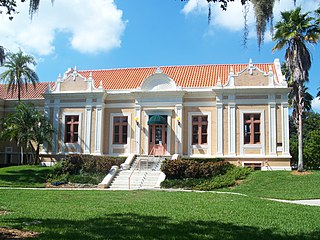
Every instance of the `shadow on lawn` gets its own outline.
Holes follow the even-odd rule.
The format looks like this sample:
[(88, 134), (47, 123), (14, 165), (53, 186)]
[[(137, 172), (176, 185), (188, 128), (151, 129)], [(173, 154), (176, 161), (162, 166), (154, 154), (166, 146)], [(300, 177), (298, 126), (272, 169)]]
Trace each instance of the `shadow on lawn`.
[(9, 174), (2, 174), (0, 177), (1, 182), (5, 183), (7, 181), (8, 185), (23, 186), (33, 184), (41, 184), (46, 182), (47, 175), (52, 171), (48, 167), (47, 169), (43, 168), (39, 168), (39, 170), (35, 170), (27, 169), (16, 171), (11, 170), (7, 172)]
[[(37, 239), (180, 239), (247, 239), (257, 239), (261, 240), (272, 239), (286, 240), (299, 239), (320, 239), (320, 230), (309, 234), (289, 235), (275, 233), (274, 229), (261, 229), (249, 226), (239, 226), (232, 223), (226, 223), (215, 221), (193, 221), (175, 222), (171, 219), (166, 217), (149, 216), (127, 213), (129, 214), (107, 215), (103, 218), (95, 218), (82, 221), (78, 221), (55, 219), (49, 219), (43, 220), (37, 225), (29, 228), (34, 231), (42, 232)], [(35, 219), (15, 219), (10, 225), (12, 224), (21, 226), (23, 222), (35, 222)]]

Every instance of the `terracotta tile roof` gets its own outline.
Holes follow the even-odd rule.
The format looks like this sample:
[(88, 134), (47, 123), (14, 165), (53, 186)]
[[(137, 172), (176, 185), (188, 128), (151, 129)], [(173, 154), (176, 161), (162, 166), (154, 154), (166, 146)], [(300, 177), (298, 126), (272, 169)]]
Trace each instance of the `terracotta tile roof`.
[[(21, 99), (43, 99), (43, 98), (42, 94), (45, 93), (46, 89), (47, 89), (49, 84), (53, 87), (55, 83), (53, 82), (40, 82), (36, 84), (36, 88), (35, 90), (32, 84), (28, 84), (27, 91), (24, 85), (23, 88), (21, 92)], [(7, 89), (7, 85), (3, 84), (0, 84), (0, 98), (3, 99), (9, 99), (13, 100), (18, 99), (18, 94), (17, 90), (13, 91), (8, 91)]]
[[(248, 66), (248, 64), (222, 64), (220, 65), (205, 65), (183, 66), (164, 66), (160, 67), (162, 71), (174, 80), (179, 87), (210, 87), (215, 86), (219, 77), (220, 77), (221, 83), (226, 84), (232, 66), (234, 73), (238, 73), (239, 72)], [(117, 69), (95, 70), (89, 70), (79, 71), (80, 74), (87, 78), (88, 78), (92, 71), (92, 76), (95, 82), (95, 86), (98, 87), (101, 80), (105, 90), (119, 90), (134, 89), (141, 86), (142, 82), (156, 71), (157, 67), (146, 67), (142, 68), (125, 68)], [(265, 64), (253, 64), (254, 66), (267, 73), (269, 72), (269, 67), (271, 66), (275, 74), (276, 71), (273, 63), (267, 63)]]

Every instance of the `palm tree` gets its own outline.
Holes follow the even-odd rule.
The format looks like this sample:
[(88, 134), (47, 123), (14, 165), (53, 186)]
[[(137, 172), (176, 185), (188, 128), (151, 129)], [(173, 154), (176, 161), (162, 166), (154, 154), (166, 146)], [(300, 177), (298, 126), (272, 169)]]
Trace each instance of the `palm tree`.
[(15, 141), (21, 150), (21, 165), (25, 162), (23, 159), (23, 152), (30, 150), (34, 153), (34, 162), (35, 164), (39, 163), (39, 155), (40, 145), (44, 143), (50, 144), (52, 135), (55, 132), (49, 120), (32, 105), (30, 104), (21, 103), (16, 107), (16, 111), (13, 113), (0, 120), (0, 126), (2, 130), (0, 133), (0, 139), (3, 140)]
[(275, 25), (275, 34), (272, 40), (276, 41), (276, 45), (273, 47), (273, 51), (282, 49), (286, 46), (285, 57), (286, 65), (293, 87), (290, 95), (293, 108), (296, 112), (295, 116), (295, 120), (298, 124), (298, 142), (299, 146), (298, 161), (298, 171), (303, 171), (303, 154), (302, 133), (303, 121), (302, 116), (306, 106), (305, 107), (304, 93), (306, 89), (304, 85), (309, 79), (308, 72), (311, 66), (311, 60), (310, 53), (307, 47), (307, 44), (316, 44), (318, 41), (320, 32), (319, 27), (316, 23), (315, 18), (311, 17), (309, 12), (305, 13), (301, 13), (301, 8), (299, 7), (293, 10), (280, 13), (283, 19)]
[(20, 103), (21, 93), (24, 87), (27, 92), (28, 84), (32, 83), (35, 89), (37, 83), (39, 79), (36, 73), (33, 69), (28, 66), (31, 65), (35, 66), (36, 62), (33, 56), (29, 55), (24, 55), (20, 49), (18, 53), (9, 53), (6, 57), (5, 64), (4, 62), (4, 67), (7, 68), (0, 76), (0, 80), (4, 81), (7, 85), (7, 90), (13, 92), (17, 90), (18, 94), (18, 99)]

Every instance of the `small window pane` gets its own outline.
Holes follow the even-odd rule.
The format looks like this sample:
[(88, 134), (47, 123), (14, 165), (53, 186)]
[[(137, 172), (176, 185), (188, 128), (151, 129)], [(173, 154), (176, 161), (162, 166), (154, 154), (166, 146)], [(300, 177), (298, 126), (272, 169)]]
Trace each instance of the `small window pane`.
[(78, 132), (78, 124), (74, 124), (74, 129), (73, 130), (74, 132)]
[(120, 117), (114, 117), (114, 123), (120, 123)]
[(200, 143), (198, 141), (198, 134), (193, 134), (192, 140), (192, 144), (196, 145), (196, 144)]
[(74, 134), (73, 138), (73, 142), (78, 142), (78, 134), (76, 134), (78, 133)]
[(207, 125), (202, 125), (202, 134), (207, 133)]
[(194, 122), (198, 122), (198, 117), (196, 116), (197, 117), (193, 117), (192, 120)]
[(207, 121), (207, 116), (202, 116), (202, 121), (205, 122)]
[(115, 126), (114, 128), (114, 132), (115, 134), (119, 134), (119, 126)]
[(114, 143), (119, 143), (119, 135), (114, 135)]
[(254, 120), (260, 120), (260, 114), (255, 114), (254, 116)]
[(254, 143), (260, 143), (260, 133), (256, 134), (254, 134)]
[(201, 143), (204, 144), (208, 143), (207, 142), (207, 135), (205, 134), (206, 135), (202, 135)]

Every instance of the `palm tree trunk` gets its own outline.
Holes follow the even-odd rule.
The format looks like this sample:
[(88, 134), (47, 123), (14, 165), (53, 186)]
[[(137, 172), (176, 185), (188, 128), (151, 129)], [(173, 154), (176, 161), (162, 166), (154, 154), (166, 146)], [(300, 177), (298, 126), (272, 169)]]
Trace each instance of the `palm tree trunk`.
[(20, 93), (21, 93), (20, 82), (17, 84), (18, 92), (18, 101), (20, 104), (20, 96), (21, 98)]
[(299, 119), (298, 136), (298, 170), (299, 172), (303, 172), (304, 171), (303, 162), (303, 138), (302, 133), (303, 125), (302, 118), (302, 114), (299, 114)]
[(20, 153), (21, 157), (20, 161), (21, 159), (21, 165), (23, 165), (24, 161), (24, 157), (23, 148), (21, 145), (20, 149)]
[(298, 170), (299, 172), (303, 172), (304, 171), (303, 162), (303, 123), (303, 119), (302, 117), (304, 108), (303, 103), (303, 84), (300, 80), (298, 90), (298, 101), (299, 99), (298, 106), (298, 122), (299, 126), (298, 127)]

